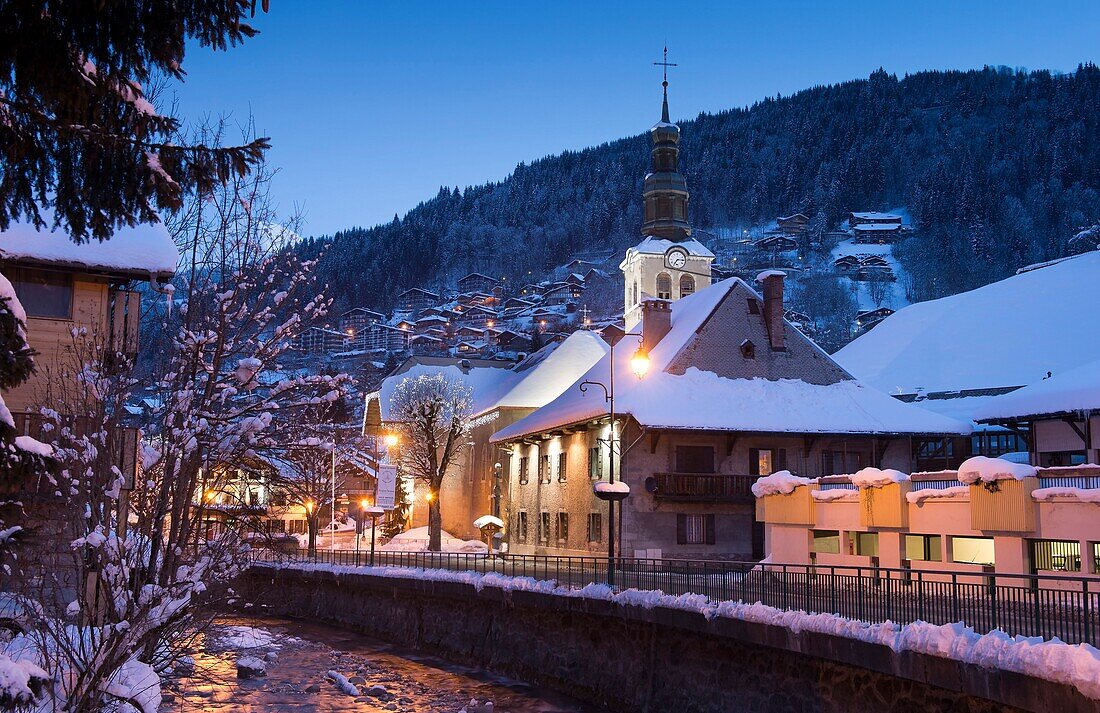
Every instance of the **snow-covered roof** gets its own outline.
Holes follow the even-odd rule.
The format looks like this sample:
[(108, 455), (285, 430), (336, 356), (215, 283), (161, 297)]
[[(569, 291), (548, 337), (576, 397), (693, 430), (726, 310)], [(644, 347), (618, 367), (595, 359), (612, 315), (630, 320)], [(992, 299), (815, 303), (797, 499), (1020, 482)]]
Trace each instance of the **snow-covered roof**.
[(872, 211), (870, 212), (853, 212), (852, 215), (858, 220), (890, 220), (901, 221), (903, 217), (899, 214), (876, 212)]
[(682, 242), (676, 242), (666, 239), (653, 236), (646, 236), (642, 241), (628, 250), (628, 254), (632, 251), (643, 254), (665, 254), (669, 248), (675, 246), (680, 247), (687, 251), (689, 255), (700, 257), (714, 258), (714, 254), (701, 243), (694, 239), (690, 239)]
[(974, 414), (975, 420), (992, 419), (1003, 419), (1091, 410), (1100, 411), (1100, 359), (1054, 375), (1013, 392), (989, 399)]
[(501, 396), (514, 383), (515, 375), (504, 362), (499, 365), (474, 364), (468, 369), (464, 370), (452, 359), (447, 359), (445, 364), (427, 363), (416, 363), (408, 369), (392, 375), (383, 380), (378, 390), (368, 396), (368, 400), (378, 399), (383, 422), (389, 420), (392, 395), (398, 384), (406, 378), (414, 378), (425, 375), (443, 374), (449, 381), (462, 383), (469, 387), (473, 393), (472, 412), (479, 413)]
[[(847, 377), (835, 383), (817, 384), (797, 379), (729, 378), (690, 365), (679, 374), (669, 369), (678, 356), (694, 343), (697, 334), (729, 293), (739, 286), (760, 298), (747, 284), (737, 278), (730, 278), (672, 303), (672, 329), (650, 352), (650, 372), (641, 380), (634, 377), (629, 364), (634, 349), (627, 343), (614, 352), (616, 374), (616, 412), (630, 415), (644, 426), (662, 428), (837, 434), (854, 433), (882, 434), (969, 433), (967, 425), (897, 400)], [(607, 409), (602, 392), (569, 388), (546, 406), (494, 434), (493, 441), (502, 441), (606, 416)], [(583, 375), (582, 379), (608, 383), (612, 354), (607, 354)], [(818, 350), (819, 358), (829, 359)]]
[[(61, 266), (123, 274), (131, 277), (148, 279), (151, 273), (161, 276), (171, 275), (175, 272), (179, 259), (179, 253), (165, 226), (160, 223), (119, 228), (109, 241), (74, 244), (67, 234), (57, 229), (39, 229), (29, 222), (11, 222), (8, 229), (0, 232), (0, 259), (46, 266)], [(48, 225), (53, 219), (52, 212), (43, 210), (42, 214)]]
[(538, 358), (544, 351), (538, 351), (516, 367), (518, 379), (511, 388), (489, 408), (519, 407), (524, 408), (536, 408), (544, 406), (573, 385), (593, 365), (611, 350), (609, 346), (596, 332), (578, 330), (546, 352), (544, 357)]
[(906, 306), (837, 352), (833, 357), (854, 376), (883, 391), (899, 394), (1022, 386), (1040, 381), (1048, 372), (1060, 374), (1100, 355), (1100, 310), (1096, 310), (1096, 286), (1100, 281), (1100, 252), (1090, 252), (953, 296)]

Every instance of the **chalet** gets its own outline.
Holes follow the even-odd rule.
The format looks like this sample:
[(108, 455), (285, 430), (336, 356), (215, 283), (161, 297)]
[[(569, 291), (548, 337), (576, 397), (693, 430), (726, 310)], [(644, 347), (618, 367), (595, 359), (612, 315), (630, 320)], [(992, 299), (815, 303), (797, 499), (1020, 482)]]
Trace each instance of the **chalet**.
[(849, 226), (853, 227), (857, 225), (887, 225), (902, 226), (903, 222), (902, 216), (895, 214), (876, 212), (851, 212), (848, 219)]
[[(35, 355), (35, 370), (29, 379), (0, 395), (0, 410), (18, 435), (50, 441), (39, 407), (81, 402), (87, 391), (76, 381), (83, 368), (81, 357), (105, 348), (135, 358), (140, 345), (141, 283), (148, 283), (156, 299), (170, 299), (170, 292), (161, 287), (174, 274), (180, 255), (163, 224), (143, 225), (119, 229), (109, 241), (76, 245), (61, 231), (41, 229), (27, 223), (13, 222), (0, 233), (0, 272), (10, 281), (25, 312), (25, 336)], [(19, 512), (4, 518), (9, 526), (19, 522), (35, 532), (33, 541), (49, 547), (69, 542), (77, 536), (69, 530), (69, 524), (54, 516), (30, 483), (14, 483), (22, 492), (19, 498), (0, 498), (0, 509), (16, 505)], [(108, 445), (115, 454), (114, 465), (124, 477), (114, 521), (107, 520), (107, 526), (125, 532), (130, 495), (137, 475), (139, 439), (138, 429), (124, 426), (107, 431)], [(59, 565), (52, 552), (41, 552), (32, 544), (20, 556), (24, 563), (51, 569), (51, 577), (71, 560), (64, 554)], [(98, 424), (88, 422), (87, 414), (71, 414), (76, 432), (98, 430)], [(0, 484), (2, 493), (12, 482)]]
[[(1096, 286), (1100, 281), (1100, 252), (1096, 251), (1021, 269), (1015, 276), (970, 291), (901, 308), (837, 352), (833, 357), (854, 376), (907, 402), (967, 422), (988, 414), (982, 409), (1003, 395), (1081, 366), (1100, 355), (1100, 312), (1096, 308)], [(1012, 430), (988, 420), (977, 425), (970, 438), (914, 443), (921, 451), (917, 470), (951, 469), (971, 455), (997, 456), (1029, 449), (1028, 420)]]
[(849, 215), (849, 225), (855, 242), (872, 244), (877, 243), (891, 243), (896, 241), (905, 234), (901, 215), (872, 212), (854, 212)]
[(374, 351), (400, 352), (408, 349), (410, 340), (413, 335), (411, 327), (403, 328), (380, 323), (373, 325), (370, 329), (367, 344), (367, 349)]
[[(549, 345), (515, 365), (503, 361), (471, 358), (412, 357), (383, 381), (378, 390), (367, 395), (365, 411), (368, 431), (380, 428), (390, 421), (390, 400), (394, 390), (404, 378), (439, 373), (448, 379), (466, 384), (474, 394), (467, 435), (470, 446), (462, 450), (456, 467), (444, 481), (440, 496), (444, 531), (466, 539), (480, 537), (473, 520), (487, 514), (501, 517), (509, 501), (501, 464), (507, 463), (509, 455), (503, 448), (488, 441), (494, 431), (530, 413), (561, 393), (606, 352), (608, 347), (590, 333), (579, 332), (561, 344)], [(411, 516), (412, 526), (426, 525), (427, 512), (417, 482)]]
[(503, 330), (494, 337), (495, 345), (504, 350), (515, 351), (526, 350), (530, 348), (530, 340), (526, 335), (510, 330)]
[(585, 283), (585, 277), (577, 273), (570, 273), (563, 281), (571, 285), (584, 287)]
[(416, 328), (416, 322), (408, 319), (402, 319), (391, 325), (397, 328), (405, 331), (414, 332)]
[(293, 345), (295, 349), (303, 353), (316, 354), (326, 354), (341, 351), (348, 342), (348, 334), (326, 327), (311, 327), (298, 334)]
[[(611, 424), (602, 392), (570, 388), (538, 411), (494, 433), (492, 441), (511, 446), (508, 475), (512, 498), (506, 520), (510, 551), (518, 553), (586, 553), (606, 542), (607, 507), (593, 496), (593, 483), (606, 479), (614, 456), (617, 472), (630, 489), (622, 509), (622, 554), (700, 558), (762, 557), (763, 535), (755, 526), (751, 485), (758, 477), (786, 469), (807, 476), (848, 472), (863, 465), (908, 467), (912, 456), (908, 439), (916, 434), (968, 434), (968, 425), (900, 402), (855, 380), (783, 318), (783, 273), (769, 270), (758, 277), (765, 284), (763, 296), (735, 277), (673, 302), (649, 299), (643, 304), (642, 338), (624, 337), (613, 357), (616, 380), (616, 422)], [(585, 381), (608, 383), (612, 356), (604, 357), (583, 375)], [(639, 380), (629, 366), (638, 342), (649, 358), (649, 371)], [(740, 403), (753, 408), (729, 408)]]
[(809, 219), (806, 215), (799, 213), (791, 215), (777, 218), (777, 223), (778, 229), (784, 233), (791, 235), (800, 235), (807, 232)]
[(504, 301), (502, 306), (506, 309), (505, 310), (530, 307), (536, 304), (534, 300), (515, 297), (513, 297)]
[(491, 351), (489, 343), (483, 340), (461, 340), (456, 343), (454, 349), (455, 353), (464, 355), (473, 354), (487, 354)]
[(773, 252), (782, 252), (794, 250), (798, 248), (797, 237), (787, 234), (775, 234), (766, 236), (756, 241), (754, 245), (759, 250)]
[(860, 264), (860, 259), (857, 255), (848, 254), (841, 256), (834, 260), (834, 267), (838, 272), (846, 274), (856, 272)]
[(440, 353), (445, 352), (447, 347), (444, 339), (440, 337), (427, 334), (416, 334), (409, 338), (408, 350), (415, 354)]
[(498, 318), (497, 313), (493, 310), (485, 307), (477, 306), (473, 306), (466, 309), (457, 317), (457, 321), (464, 325), (474, 325), (485, 326), (490, 322), (495, 322)]
[[(1029, 460), (1032, 465), (1058, 468), (1100, 463), (1100, 361), (1091, 361), (1071, 369), (1057, 373), (1010, 393), (992, 398), (975, 412), (975, 418), (982, 423), (999, 425), (1012, 431), (1023, 430), (1029, 433)], [(1095, 484), (1100, 486), (1100, 477)], [(1094, 474), (1100, 476), (1100, 469)]]
[(870, 329), (894, 313), (893, 309), (886, 307), (880, 307), (875, 309), (861, 312), (856, 315), (856, 324), (859, 329), (865, 331)]
[(385, 315), (362, 307), (358, 307), (345, 311), (340, 317), (340, 330), (352, 337), (364, 331), (373, 324), (381, 322), (385, 320)]
[(421, 334), (433, 329), (444, 329), (450, 324), (450, 320), (440, 315), (429, 315), (418, 319), (413, 323), (412, 327), (414, 331)]
[(551, 306), (567, 304), (576, 300), (583, 294), (583, 287), (576, 285), (566, 283), (553, 285), (543, 293), (543, 304)]
[(427, 308), (439, 302), (441, 295), (422, 288), (415, 287), (407, 290), (398, 295), (397, 304), (403, 309), (413, 312)]
[(462, 292), (480, 292), (491, 293), (493, 289), (501, 284), (500, 280), (483, 274), (474, 272), (467, 275), (457, 281), (458, 289)]

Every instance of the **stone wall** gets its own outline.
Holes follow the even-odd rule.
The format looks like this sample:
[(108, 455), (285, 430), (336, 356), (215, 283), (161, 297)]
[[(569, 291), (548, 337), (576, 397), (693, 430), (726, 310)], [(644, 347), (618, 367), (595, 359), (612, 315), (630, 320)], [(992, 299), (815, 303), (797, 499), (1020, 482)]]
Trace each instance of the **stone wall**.
[(1096, 705), (1071, 687), (912, 652), (893, 653), (888, 647), (833, 636), (787, 629), (674, 609), (626, 607), (611, 602), (485, 587), (479, 590), (467, 583), (286, 570), (258, 565), (243, 576), (237, 588), (244, 600), (266, 605), (266, 613), (315, 619), (548, 687), (612, 711), (880, 713), (890, 711), (954, 711), (973, 713), (1020, 710), (1071, 713), (1096, 710)]

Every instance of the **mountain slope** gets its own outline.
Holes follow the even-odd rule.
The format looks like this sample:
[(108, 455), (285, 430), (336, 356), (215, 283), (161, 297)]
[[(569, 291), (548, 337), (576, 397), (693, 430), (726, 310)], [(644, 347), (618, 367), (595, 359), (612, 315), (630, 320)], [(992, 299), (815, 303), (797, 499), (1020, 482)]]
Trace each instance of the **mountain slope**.
[[(867, 79), (820, 87), (682, 123), (681, 163), (692, 193), (691, 218), (697, 228), (753, 225), (796, 210), (807, 214), (818, 234), (834, 226), (847, 211), (906, 205), (920, 229), (896, 251), (912, 280), (913, 297), (927, 299), (972, 288), (1005, 276), (1020, 265), (1064, 255), (1068, 239), (1083, 225), (1100, 220), (1100, 70), (1091, 63), (1068, 75), (989, 68), (974, 71), (922, 72), (899, 79), (880, 70)], [(443, 286), (465, 271), (479, 270), (521, 281), (584, 250), (622, 250), (637, 240), (641, 217), (641, 183), (649, 161), (648, 137), (641, 135), (520, 165), (504, 180), (458, 191), (446, 189), (389, 224), (302, 241), (298, 249), (311, 256), (331, 242), (320, 268), (338, 303), (385, 308), (408, 286)]]

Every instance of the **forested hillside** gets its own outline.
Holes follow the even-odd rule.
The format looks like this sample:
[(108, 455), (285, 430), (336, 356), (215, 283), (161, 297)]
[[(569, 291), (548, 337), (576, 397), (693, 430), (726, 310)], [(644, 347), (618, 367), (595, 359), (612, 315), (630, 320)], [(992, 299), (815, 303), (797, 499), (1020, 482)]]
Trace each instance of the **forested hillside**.
[[(899, 79), (880, 70), (864, 80), (812, 88), (788, 97), (768, 98), (753, 105), (682, 122), (681, 164), (692, 192), (691, 219), (700, 228), (758, 224), (795, 211), (806, 213), (819, 234), (836, 225), (847, 211), (907, 206), (919, 230), (897, 250), (914, 281), (914, 297), (927, 300), (999, 279), (1023, 264), (1062, 256), (1075, 232), (1100, 220), (1100, 69), (1090, 63), (1067, 75), (989, 68), (979, 71), (922, 72)], [(339, 303), (386, 307), (399, 291), (412, 285), (442, 285), (470, 269), (517, 277), (558, 264), (576, 252), (601, 248), (620, 250), (637, 240), (641, 217), (641, 183), (649, 161), (648, 136), (642, 133), (619, 141), (521, 164), (504, 181), (458, 190), (445, 190), (389, 224), (303, 241), (299, 249), (310, 255), (331, 241), (321, 269)], [(637, 117), (640, 130), (658, 117), (648, 117)]]

